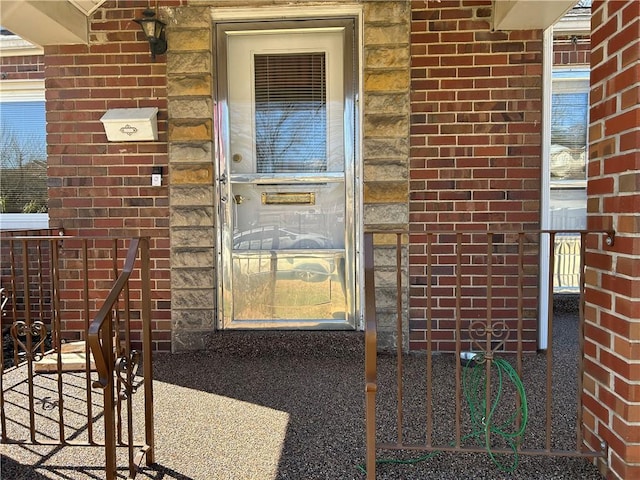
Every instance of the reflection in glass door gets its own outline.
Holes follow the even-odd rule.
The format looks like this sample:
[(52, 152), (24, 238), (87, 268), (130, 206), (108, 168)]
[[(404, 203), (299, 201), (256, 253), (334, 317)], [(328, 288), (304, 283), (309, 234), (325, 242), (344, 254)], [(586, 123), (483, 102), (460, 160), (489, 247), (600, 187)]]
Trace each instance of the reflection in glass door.
[(218, 169), (220, 180), (220, 267), (221, 271), (220, 324), (221, 328), (270, 328), (339, 329), (354, 328), (354, 223), (352, 78), (353, 62), (345, 60), (344, 51), (352, 51), (353, 22), (297, 28), (298, 24), (282, 24), (278, 28), (265, 30), (253, 25), (218, 25), (218, 42), (225, 47), (226, 57), (220, 59), (219, 101), (225, 108)]

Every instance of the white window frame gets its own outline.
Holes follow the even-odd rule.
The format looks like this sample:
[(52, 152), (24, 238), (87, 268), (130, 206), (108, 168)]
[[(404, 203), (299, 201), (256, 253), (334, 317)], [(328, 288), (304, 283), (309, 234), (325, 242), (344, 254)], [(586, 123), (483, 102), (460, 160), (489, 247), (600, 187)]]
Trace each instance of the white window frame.
[[(588, 65), (573, 65), (575, 66), (557, 67), (553, 68), (550, 90), (551, 95), (561, 93), (585, 93), (589, 94), (590, 87), (589, 72), (590, 69)], [(587, 188), (586, 173), (584, 180), (556, 180), (550, 179), (550, 189)], [(566, 72), (567, 78), (553, 78), (553, 73)], [(586, 125), (587, 136), (586, 141), (586, 153), (588, 156), (588, 125)], [(551, 123), (549, 123), (548, 128), (550, 133), (551, 132)], [(587, 110), (590, 104), (587, 100)], [(551, 133), (549, 134), (549, 141), (551, 141)], [(550, 107), (552, 111), (552, 105)]]
[[(554, 31), (563, 34), (571, 33), (588, 35), (590, 31), (590, 23), (585, 21), (582, 17), (568, 18), (568, 19), (546, 29), (543, 33), (542, 112), (542, 149), (540, 225), (542, 230), (549, 230), (551, 225), (550, 198), (552, 184), (550, 166), (551, 136), (552, 106), (554, 59), (553, 47), (554, 41)], [(544, 294), (539, 294), (538, 343), (538, 348), (544, 350), (548, 348), (549, 320), (549, 313), (552, 306), (547, 295), (549, 284), (549, 263), (547, 262), (550, 252), (549, 235), (542, 235), (540, 247), (540, 262), (539, 291)], [(586, 179), (584, 180), (562, 181), (564, 187), (586, 188)], [(584, 70), (584, 68), (574, 65), (569, 68)], [(554, 186), (559, 186), (560, 182), (553, 182)]]
[[(0, 105), (3, 103), (29, 101), (45, 101), (45, 84), (43, 79), (33, 79), (29, 80), (0, 80)], [(0, 213), (0, 230), (45, 229), (49, 228), (49, 213)]]

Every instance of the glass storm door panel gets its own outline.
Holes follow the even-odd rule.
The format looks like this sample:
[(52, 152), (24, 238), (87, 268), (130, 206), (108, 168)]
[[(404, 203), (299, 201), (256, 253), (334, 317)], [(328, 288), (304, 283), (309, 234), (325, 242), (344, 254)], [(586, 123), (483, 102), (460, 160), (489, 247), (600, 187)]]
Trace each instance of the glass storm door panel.
[(354, 294), (353, 211), (354, 207), (353, 178), (353, 63), (345, 60), (345, 51), (352, 51), (353, 23), (334, 23), (330, 25), (290, 28), (283, 24), (268, 31), (234, 25), (217, 27), (219, 45), (225, 45), (226, 59), (220, 61), (219, 97), (223, 107), (223, 123), (228, 122), (222, 136), (218, 167), (219, 177), (221, 235), (220, 248), (220, 324), (221, 328), (355, 329)]

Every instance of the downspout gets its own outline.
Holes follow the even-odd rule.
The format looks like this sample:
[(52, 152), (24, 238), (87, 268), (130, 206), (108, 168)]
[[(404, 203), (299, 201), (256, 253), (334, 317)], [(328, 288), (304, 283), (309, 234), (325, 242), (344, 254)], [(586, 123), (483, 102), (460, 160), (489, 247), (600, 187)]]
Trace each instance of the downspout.
[[(550, 229), (550, 158), (551, 136), (551, 115), (553, 52), (553, 25), (543, 31), (542, 85), (542, 117), (541, 174), (540, 224), (542, 230)], [(549, 235), (541, 234), (540, 241), (539, 304), (538, 327), (538, 350), (546, 350), (548, 345), (549, 309), (554, 307), (549, 302), (549, 297), (547, 293), (552, 286), (548, 285), (549, 281), (549, 258), (550, 252)]]

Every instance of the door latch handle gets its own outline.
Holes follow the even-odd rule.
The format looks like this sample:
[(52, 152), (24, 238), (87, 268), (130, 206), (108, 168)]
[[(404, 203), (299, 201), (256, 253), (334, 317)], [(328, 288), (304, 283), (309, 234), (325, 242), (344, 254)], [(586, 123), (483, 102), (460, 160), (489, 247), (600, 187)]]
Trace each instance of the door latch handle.
[(235, 203), (239, 205), (243, 203), (245, 199), (246, 198), (241, 195), (237, 194), (238, 195), (234, 195), (234, 197)]

